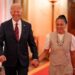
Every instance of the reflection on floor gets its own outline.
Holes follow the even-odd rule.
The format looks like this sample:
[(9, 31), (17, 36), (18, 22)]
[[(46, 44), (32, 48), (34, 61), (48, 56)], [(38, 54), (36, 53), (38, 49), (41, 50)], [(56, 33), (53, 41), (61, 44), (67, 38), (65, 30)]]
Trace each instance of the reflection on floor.
[(33, 68), (32, 66), (29, 67), (29, 71), (28, 75), (48, 75), (49, 66), (49, 62), (48, 61), (45, 61), (41, 62), (37, 68)]

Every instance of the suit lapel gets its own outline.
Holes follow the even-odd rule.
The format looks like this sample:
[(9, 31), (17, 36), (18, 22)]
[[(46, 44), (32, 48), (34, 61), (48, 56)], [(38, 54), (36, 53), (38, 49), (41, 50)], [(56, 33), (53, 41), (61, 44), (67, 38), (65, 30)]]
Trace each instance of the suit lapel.
[(25, 23), (21, 20), (22, 24), (22, 27), (20, 39), (19, 41), (21, 41), (25, 33), (25, 29), (26, 27)]

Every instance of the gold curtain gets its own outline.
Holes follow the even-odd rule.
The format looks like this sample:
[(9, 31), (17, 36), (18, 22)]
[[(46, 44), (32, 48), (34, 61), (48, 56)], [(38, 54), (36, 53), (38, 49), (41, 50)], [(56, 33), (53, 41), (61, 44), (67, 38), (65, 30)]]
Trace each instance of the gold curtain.
[(23, 9), (23, 13), (22, 18), (25, 20), (29, 19), (28, 18), (28, 0), (21, 0), (22, 7)]

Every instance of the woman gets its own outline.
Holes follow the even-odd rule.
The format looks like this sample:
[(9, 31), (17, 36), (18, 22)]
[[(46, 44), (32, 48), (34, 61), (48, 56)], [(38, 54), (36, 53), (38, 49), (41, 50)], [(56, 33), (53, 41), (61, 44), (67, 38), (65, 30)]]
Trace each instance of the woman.
[(50, 56), (50, 73), (49, 71), (50, 75), (72, 75), (73, 73), (73, 69), (71, 61), (70, 51), (73, 51), (74, 53), (75, 47), (75, 37), (71, 34), (66, 31), (67, 24), (67, 20), (65, 16), (63, 15), (59, 15), (56, 20), (56, 32), (53, 32), (47, 35), (46, 44), (45, 43), (45, 48), (44, 52), (40, 55), (39, 60), (40, 62), (49, 52)]

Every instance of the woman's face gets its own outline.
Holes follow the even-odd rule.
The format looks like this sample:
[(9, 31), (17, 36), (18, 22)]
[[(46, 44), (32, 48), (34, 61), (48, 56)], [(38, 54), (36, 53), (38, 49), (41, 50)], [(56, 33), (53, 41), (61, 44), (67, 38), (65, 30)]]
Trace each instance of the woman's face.
[(64, 20), (62, 19), (57, 19), (56, 22), (56, 29), (58, 33), (63, 34), (65, 32), (66, 24)]

